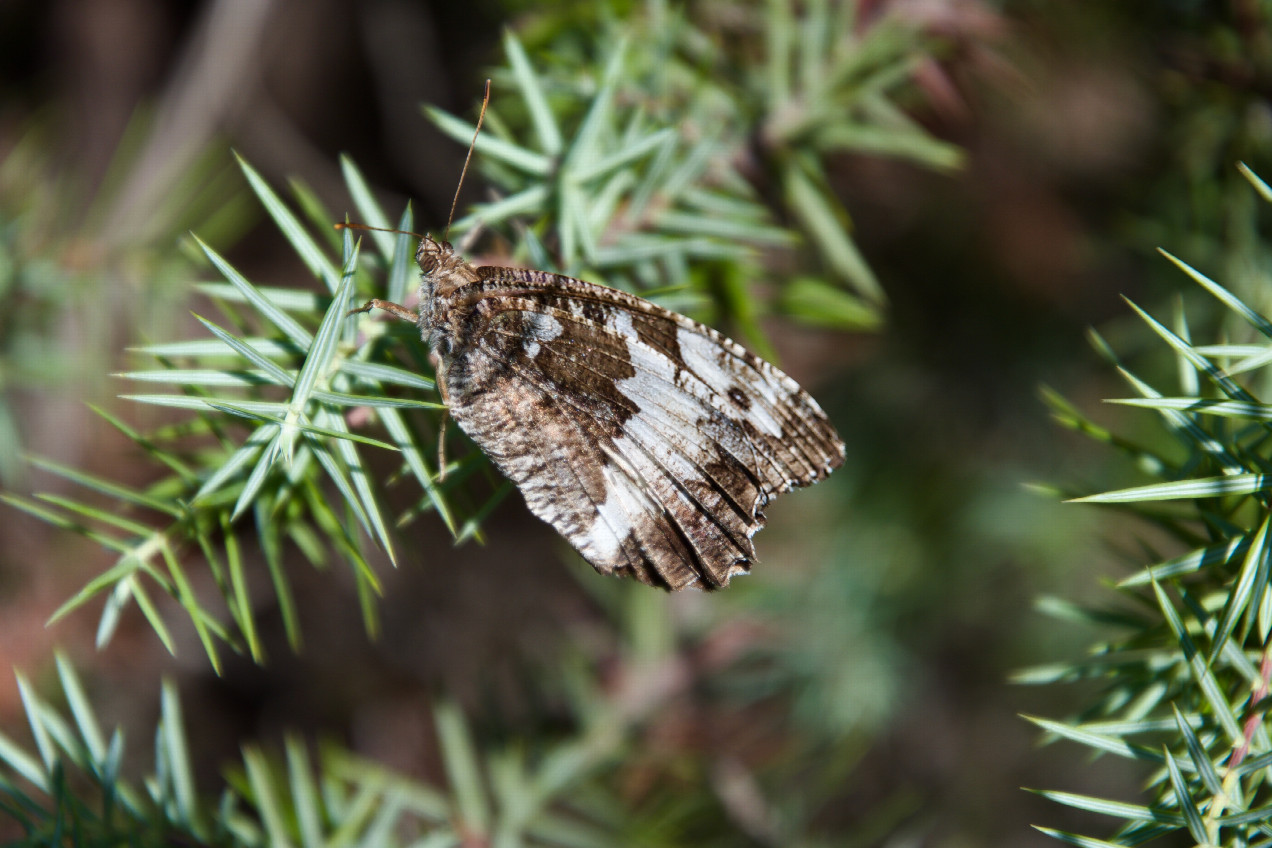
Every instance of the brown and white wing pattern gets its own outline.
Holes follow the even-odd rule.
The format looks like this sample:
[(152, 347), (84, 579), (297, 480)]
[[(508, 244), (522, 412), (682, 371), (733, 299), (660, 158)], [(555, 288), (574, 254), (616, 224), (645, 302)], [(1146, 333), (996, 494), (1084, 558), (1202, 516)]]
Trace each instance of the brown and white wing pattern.
[(451, 414), (471, 438), (520, 489), (530, 510), (555, 528), (597, 570), (672, 589), (725, 587), (733, 575), (747, 572), (755, 556), (751, 536), (764, 525), (763, 509), (774, 495), (818, 481), (843, 462), (845, 448), (817, 403), (784, 373), (708, 327), (626, 293), (554, 274), (495, 267), (478, 267), (479, 281), (454, 288), (439, 307), (452, 331), (441, 361)]

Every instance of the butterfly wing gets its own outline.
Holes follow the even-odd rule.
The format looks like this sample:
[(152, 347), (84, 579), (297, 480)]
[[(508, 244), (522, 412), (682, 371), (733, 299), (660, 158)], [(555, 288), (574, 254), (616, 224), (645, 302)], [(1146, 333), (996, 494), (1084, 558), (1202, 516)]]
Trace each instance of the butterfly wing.
[(755, 556), (751, 536), (764, 525), (763, 508), (775, 494), (820, 480), (843, 461), (843, 444), (814, 400), (782, 372), (706, 326), (620, 291), (541, 272), (478, 267), (482, 282), (461, 288), (446, 306), (456, 329), (444, 370), (452, 416), (522, 492), (531, 511), (554, 527), (600, 572), (633, 576), (645, 583), (679, 589), (696, 583), (708, 589), (726, 585), (733, 575), (746, 572)]

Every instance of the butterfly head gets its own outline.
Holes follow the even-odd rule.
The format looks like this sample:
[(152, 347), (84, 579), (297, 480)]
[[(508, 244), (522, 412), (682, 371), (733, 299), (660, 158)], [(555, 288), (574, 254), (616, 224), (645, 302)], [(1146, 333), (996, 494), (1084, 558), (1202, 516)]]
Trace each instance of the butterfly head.
[(428, 236), (424, 236), (418, 246), (415, 258), (422, 272), (427, 276), (433, 275), (447, 264), (447, 260), (458, 260), (449, 242), (438, 242)]
[(480, 280), (477, 270), (458, 255), (448, 242), (435, 240), (425, 235), (421, 240), (415, 257), (422, 273), (420, 297), (422, 303), (427, 304), (436, 299), (447, 301), (455, 291), (466, 284)]

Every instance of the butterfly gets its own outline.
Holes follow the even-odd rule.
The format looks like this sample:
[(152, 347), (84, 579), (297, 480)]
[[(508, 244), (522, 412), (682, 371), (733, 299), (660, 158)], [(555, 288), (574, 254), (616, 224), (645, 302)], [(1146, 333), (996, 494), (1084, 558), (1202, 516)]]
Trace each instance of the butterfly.
[(415, 256), (422, 273), (418, 312), (376, 298), (355, 312), (379, 308), (417, 324), (431, 350), (443, 403), (464, 432), (520, 490), (530, 511), (556, 529), (595, 570), (672, 590), (724, 587), (756, 559), (751, 536), (765, 524), (763, 509), (776, 494), (817, 482), (843, 463), (846, 448), (820, 406), (786, 374), (708, 326), (623, 291), (548, 272), (468, 264), (447, 244), (424, 236)]
[[(422, 272), (418, 311), (375, 298), (353, 312), (378, 308), (416, 324), (429, 345), (443, 402), (461, 428), (520, 490), (530, 511), (556, 529), (595, 570), (668, 589), (725, 587), (735, 575), (747, 573), (755, 557), (752, 535), (765, 525), (763, 509), (776, 494), (817, 482), (843, 463), (846, 448), (819, 405), (786, 374), (711, 328), (626, 292), (557, 274), (495, 266), (472, 266), (446, 242), (422, 236), (415, 258)], [(490, 81), (460, 179), (462, 184), (490, 97)]]

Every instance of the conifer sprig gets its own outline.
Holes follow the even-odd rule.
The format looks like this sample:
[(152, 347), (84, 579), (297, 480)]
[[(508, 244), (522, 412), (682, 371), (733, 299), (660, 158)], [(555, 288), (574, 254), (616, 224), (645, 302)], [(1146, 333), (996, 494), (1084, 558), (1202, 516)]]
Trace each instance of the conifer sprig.
[[(1053, 403), (1061, 420), (1122, 452), (1154, 482), (1073, 499), (1083, 503), (1114, 505), (1158, 528), (1170, 553), (1153, 555), (1115, 587), (1122, 601), (1114, 611), (1062, 606), (1064, 616), (1119, 629), (1117, 634), (1081, 660), (1025, 670), (1016, 679), (1033, 684), (1095, 680), (1104, 686), (1079, 718), (1065, 722), (1029, 717), (1052, 738), (1076, 743), (1099, 753), (1138, 761), (1147, 767), (1146, 805), (1051, 790), (1040, 794), (1057, 802), (1119, 821), (1108, 841), (1041, 827), (1043, 832), (1071, 845), (1133, 845), (1178, 831), (1202, 846), (1272, 845), (1272, 797), (1266, 778), (1272, 743), (1264, 720), (1272, 672), (1272, 589), (1270, 582), (1272, 506), (1272, 415), (1255, 394), (1261, 370), (1272, 360), (1272, 322), (1226, 288), (1172, 255), (1162, 254), (1230, 311), (1226, 338), (1215, 344), (1195, 344), (1182, 307), (1168, 325), (1132, 303), (1131, 307), (1174, 356), (1178, 385), (1165, 391), (1121, 361), (1098, 336), (1097, 349), (1114, 364), (1136, 395), (1111, 402), (1156, 412), (1165, 438), (1147, 447), (1111, 435), (1062, 402)], [(1246, 171), (1264, 199), (1263, 184)]]

